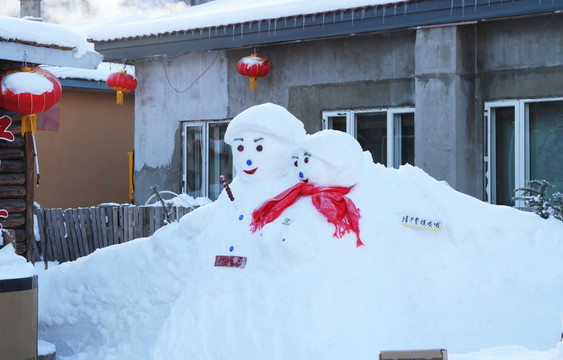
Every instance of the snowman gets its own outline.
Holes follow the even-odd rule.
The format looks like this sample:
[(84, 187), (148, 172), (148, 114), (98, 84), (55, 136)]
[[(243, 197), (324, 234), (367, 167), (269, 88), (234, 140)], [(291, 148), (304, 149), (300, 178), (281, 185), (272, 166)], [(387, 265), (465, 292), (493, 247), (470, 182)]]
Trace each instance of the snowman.
[[(249, 259), (258, 252), (252, 234), (248, 232), (252, 211), (264, 201), (298, 182), (291, 170), (292, 156), (298, 144), (306, 135), (303, 123), (283, 107), (270, 103), (266, 103), (251, 107), (237, 115), (228, 125), (224, 138), (225, 143), (231, 146), (235, 176), (229, 185), (227, 179), (221, 179), (225, 189), (214, 203), (201, 210), (199, 214), (195, 212), (184, 221), (188, 227), (199, 229), (202, 238), (213, 238), (221, 240), (205, 244), (205, 251), (208, 255), (205, 264), (215, 261), (215, 265), (224, 266), (220, 259), (227, 261), (244, 257)], [(225, 266), (233, 265), (229, 263)]]
[(225, 142), (231, 146), (236, 176), (231, 185), (235, 204), (243, 219), (248, 214), (261, 202), (296, 182), (290, 170), (292, 155), (296, 148), (297, 144), (305, 138), (305, 132), (303, 123), (281, 106), (269, 103), (254, 106), (240, 113), (228, 125), (224, 138)]
[(297, 148), (292, 158), (294, 175), (300, 182), (264, 203), (252, 213), (251, 232), (256, 232), (275, 220), (301, 197), (310, 197), (312, 204), (334, 228), (333, 237), (340, 238), (350, 232), (356, 233), (356, 247), (364, 245), (360, 239), (360, 231), (359, 227), (360, 211), (350, 199), (346, 196), (359, 181), (365, 158), (361, 146), (353, 137), (346, 133), (334, 130), (324, 130), (312, 135), (308, 135)]

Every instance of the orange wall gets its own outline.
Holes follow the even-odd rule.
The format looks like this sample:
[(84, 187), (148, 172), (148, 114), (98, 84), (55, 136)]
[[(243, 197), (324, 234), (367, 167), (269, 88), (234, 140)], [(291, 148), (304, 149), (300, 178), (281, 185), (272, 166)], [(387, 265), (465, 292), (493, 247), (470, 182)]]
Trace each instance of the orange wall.
[(37, 131), (36, 136), (40, 175), (40, 184), (35, 193), (35, 200), (42, 208), (56, 208), (87, 207), (109, 202), (122, 203), (129, 203), (128, 162), (127, 152), (132, 152), (134, 145), (134, 97), (128, 94), (124, 98), (124, 106), (116, 105), (115, 92), (106, 91), (89, 91), (64, 88), (61, 99), (58, 104), (60, 111), (60, 124), (58, 132), (44, 131)]

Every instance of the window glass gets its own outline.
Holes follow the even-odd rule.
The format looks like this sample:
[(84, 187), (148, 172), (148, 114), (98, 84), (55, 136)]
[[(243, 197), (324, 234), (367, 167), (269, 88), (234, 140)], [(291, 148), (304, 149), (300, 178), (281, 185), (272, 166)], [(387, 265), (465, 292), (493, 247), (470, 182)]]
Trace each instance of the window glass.
[(415, 143), (414, 113), (403, 113), (397, 115), (397, 119), (394, 124), (394, 150), (394, 165), (397, 169), (401, 165), (409, 164), (414, 166), (414, 143)]
[(186, 172), (187, 170), (186, 179), (187, 182), (186, 187), (186, 191), (190, 196), (197, 197), (205, 196), (203, 185), (203, 158), (204, 154), (203, 149), (204, 144), (202, 130), (202, 126), (187, 126), (185, 131), (186, 143)]
[(379, 112), (377, 113), (359, 113), (355, 115), (356, 127), (355, 125), (356, 132), (355, 136), (358, 141), (364, 150), (370, 151), (374, 161), (386, 165), (387, 161), (387, 114), (383, 112)]
[(495, 108), (495, 151), (496, 155), (495, 160), (496, 171), (495, 175), (496, 181), (496, 204), (514, 206), (514, 198), (515, 178), (515, 143), (515, 127), (514, 122), (515, 112), (513, 107)]
[(329, 116), (328, 119), (328, 128), (344, 132), (347, 132), (346, 123), (346, 117), (344, 116)]
[(555, 186), (555, 191), (563, 192), (563, 101), (553, 101), (551, 102), (537, 102), (528, 104), (529, 116), (529, 156), (530, 162), (529, 167), (531, 180), (546, 180)]
[(224, 142), (224, 136), (228, 123), (208, 123), (209, 144), (208, 185), (209, 192), (208, 197), (212, 200), (216, 200), (223, 188), (223, 187), (219, 180), (220, 175), (225, 175), (228, 181), (232, 180), (232, 155), (230, 147)]

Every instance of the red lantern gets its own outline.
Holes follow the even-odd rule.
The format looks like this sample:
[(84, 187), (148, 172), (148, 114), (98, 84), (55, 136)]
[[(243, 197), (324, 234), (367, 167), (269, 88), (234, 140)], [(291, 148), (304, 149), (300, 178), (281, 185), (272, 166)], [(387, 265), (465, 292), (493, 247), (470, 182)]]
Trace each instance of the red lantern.
[(52, 73), (44, 69), (37, 67), (25, 67), (20, 69), (10, 70), (4, 73), (0, 77), (1, 88), (0, 97), (0, 105), (8, 110), (22, 114), (22, 136), (29, 130), (34, 136), (36, 129), (36, 114), (46, 111), (57, 103), (61, 97), (62, 89), (60, 82)]
[(107, 79), (107, 85), (114, 90), (117, 91), (117, 104), (122, 105), (123, 103), (123, 93), (126, 93), (135, 90), (137, 86), (137, 81), (135, 77), (129, 74), (127, 74), (126, 70), (121, 70), (120, 72), (116, 72), (109, 75)]
[(259, 58), (255, 52), (249, 56), (243, 58), (238, 62), (237, 67), (237, 71), (242, 75), (250, 78), (250, 88), (253, 92), (256, 88), (257, 84), (257, 78), (264, 77), (268, 75), (271, 67), (270, 63), (267, 59), (260, 57)]

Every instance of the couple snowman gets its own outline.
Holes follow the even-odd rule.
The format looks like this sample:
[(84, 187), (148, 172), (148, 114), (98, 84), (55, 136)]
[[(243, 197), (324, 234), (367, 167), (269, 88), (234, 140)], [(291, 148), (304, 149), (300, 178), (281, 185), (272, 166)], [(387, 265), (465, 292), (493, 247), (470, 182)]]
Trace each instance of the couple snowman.
[[(230, 123), (225, 134), (225, 142), (232, 146), (233, 160), (237, 175), (232, 185), (234, 193), (252, 194), (252, 198), (240, 206), (239, 219), (249, 225), (252, 233), (257, 232), (274, 221), (281, 221), (281, 214), (299, 199), (309, 197), (314, 207), (330, 223), (334, 226), (334, 236), (339, 238), (352, 231), (356, 236), (356, 246), (361, 246), (359, 223), (360, 211), (346, 195), (359, 180), (361, 169), (364, 159), (361, 147), (353, 137), (343, 132), (332, 130), (324, 130), (311, 135), (306, 135), (303, 123), (281, 106), (267, 103), (249, 108), (237, 115)], [(235, 207), (237, 202), (245, 202), (244, 199), (235, 199)]]

